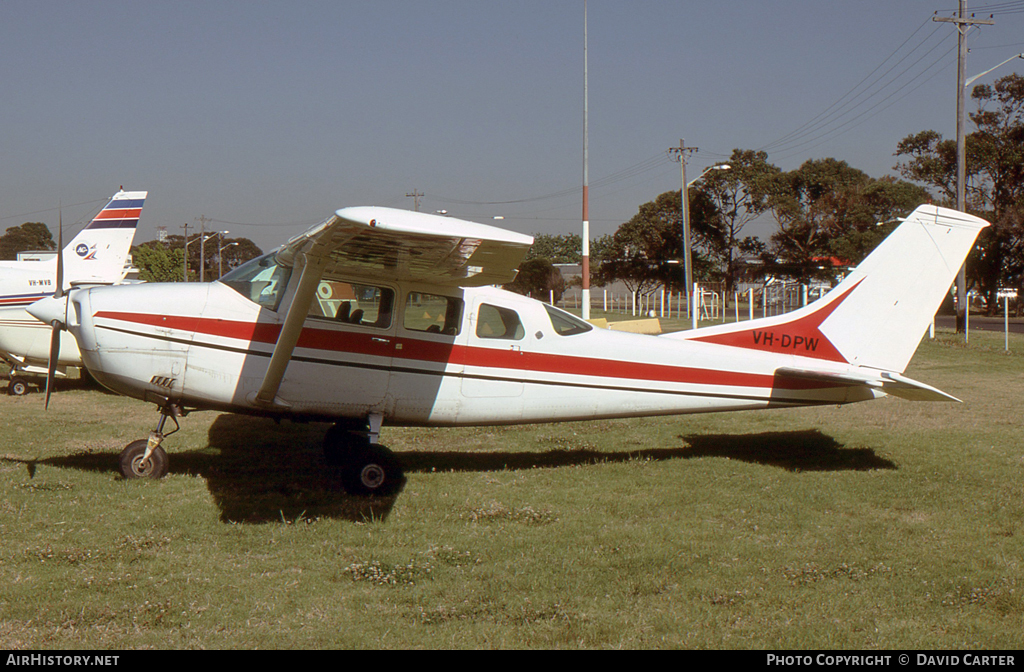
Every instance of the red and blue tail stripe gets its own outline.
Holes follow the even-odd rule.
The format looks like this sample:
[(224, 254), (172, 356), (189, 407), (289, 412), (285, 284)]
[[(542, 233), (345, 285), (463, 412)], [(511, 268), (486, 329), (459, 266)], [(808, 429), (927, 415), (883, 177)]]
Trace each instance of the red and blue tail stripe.
[(136, 228), (145, 199), (119, 199), (115, 197), (106, 205), (86, 228), (91, 229), (116, 228)]

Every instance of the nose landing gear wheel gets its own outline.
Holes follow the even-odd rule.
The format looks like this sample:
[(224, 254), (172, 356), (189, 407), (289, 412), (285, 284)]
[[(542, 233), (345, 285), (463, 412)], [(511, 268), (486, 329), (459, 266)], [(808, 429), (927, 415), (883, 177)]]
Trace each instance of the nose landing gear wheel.
[(143, 460), (146, 450), (148, 441), (144, 439), (132, 442), (121, 452), (119, 460), (120, 470), (125, 479), (145, 478), (160, 479), (168, 474), (169, 459), (163, 448), (158, 446), (152, 451), (148, 460)]
[(12, 378), (9, 383), (7, 390), (7, 393), (12, 396), (23, 396), (27, 394), (29, 390), (28, 384), (23, 380), (16, 378)]

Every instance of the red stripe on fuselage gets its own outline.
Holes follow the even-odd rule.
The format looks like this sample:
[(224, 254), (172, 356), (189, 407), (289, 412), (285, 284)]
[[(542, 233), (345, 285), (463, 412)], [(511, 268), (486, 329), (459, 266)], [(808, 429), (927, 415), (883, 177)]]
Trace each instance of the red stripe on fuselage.
[(788, 354), (843, 363), (849, 362), (820, 330), (822, 324), (859, 285), (860, 280), (830, 303), (807, 315), (787, 322), (748, 329), (739, 329), (725, 333), (694, 337), (690, 340), (748, 349), (784, 354)]
[[(772, 375), (574, 356), (525, 352), (503, 348), (492, 348), (458, 345), (418, 339), (389, 336), (375, 340), (373, 333), (358, 333), (305, 327), (296, 347), (331, 352), (387, 357), (395, 359), (549, 374), (640, 380), (651, 382), (767, 388), (800, 389), (819, 389), (837, 386), (817, 381), (803, 380), (778, 380)], [(107, 319), (270, 345), (274, 345), (280, 333), (280, 325), (233, 321), (213, 318), (100, 311), (93, 316), (98, 319)]]

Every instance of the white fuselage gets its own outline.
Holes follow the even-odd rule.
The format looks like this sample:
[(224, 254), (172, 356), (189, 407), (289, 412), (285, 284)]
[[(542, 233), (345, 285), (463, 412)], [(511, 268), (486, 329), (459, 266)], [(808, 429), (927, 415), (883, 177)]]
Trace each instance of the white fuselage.
[[(223, 283), (103, 287), (73, 292), (68, 325), (77, 336), (85, 365), (101, 383), (122, 394), (161, 403), (164, 399), (188, 407), (319, 419), (358, 418), (377, 413), (392, 425), (487, 425), (689, 413), (860, 401), (883, 395), (861, 388), (810, 381), (779, 380), (774, 373), (779, 367), (806, 362), (802, 357), (598, 329), (575, 333), (557, 327), (544, 303), (494, 288), (444, 288), (377, 281), (393, 292), (390, 320), (377, 319), (377, 325), (348, 323), (316, 314), (307, 318), (273, 405), (255, 400), (282, 327), (289, 294), (278, 311), (263, 308)], [(442, 331), (423, 329), (421, 297), (441, 295), (461, 306)], [(505, 321), (519, 320), (519, 326), (499, 334), (485, 321), (499, 313)], [(815, 367), (843, 371), (851, 365), (814, 361)]]
[[(39, 372), (45, 372), (50, 347), (51, 327), (41, 322), (26, 312), (25, 308), (55, 291), (56, 259), (41, 261), (0, 262), (0, 356), (19, 368)], [(62, 331), (59, 366), (81, 366), (81, 360), (77, 344), (73, 336)]]

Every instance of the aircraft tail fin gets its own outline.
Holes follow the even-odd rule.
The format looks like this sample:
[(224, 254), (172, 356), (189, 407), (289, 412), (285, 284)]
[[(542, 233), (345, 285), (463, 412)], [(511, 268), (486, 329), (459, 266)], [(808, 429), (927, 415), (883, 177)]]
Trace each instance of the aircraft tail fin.
[(144, 191), (127, 192), (122, 190), (114, 195), (89, 224), (79, 232), (63, 251), (65, 284), (110, 284), (120, 281), (124, 274), (126, 261), (137, 227), (141, 211), (148, 193)]
[(839, 284), (819, 300), (797, 311), (778, 316), (676, 333), (676, 338), (793, 355), (903, 373), (980, 231), (989, 224), (983, 220), (961, 212), (929, 205), (919, 207)]

